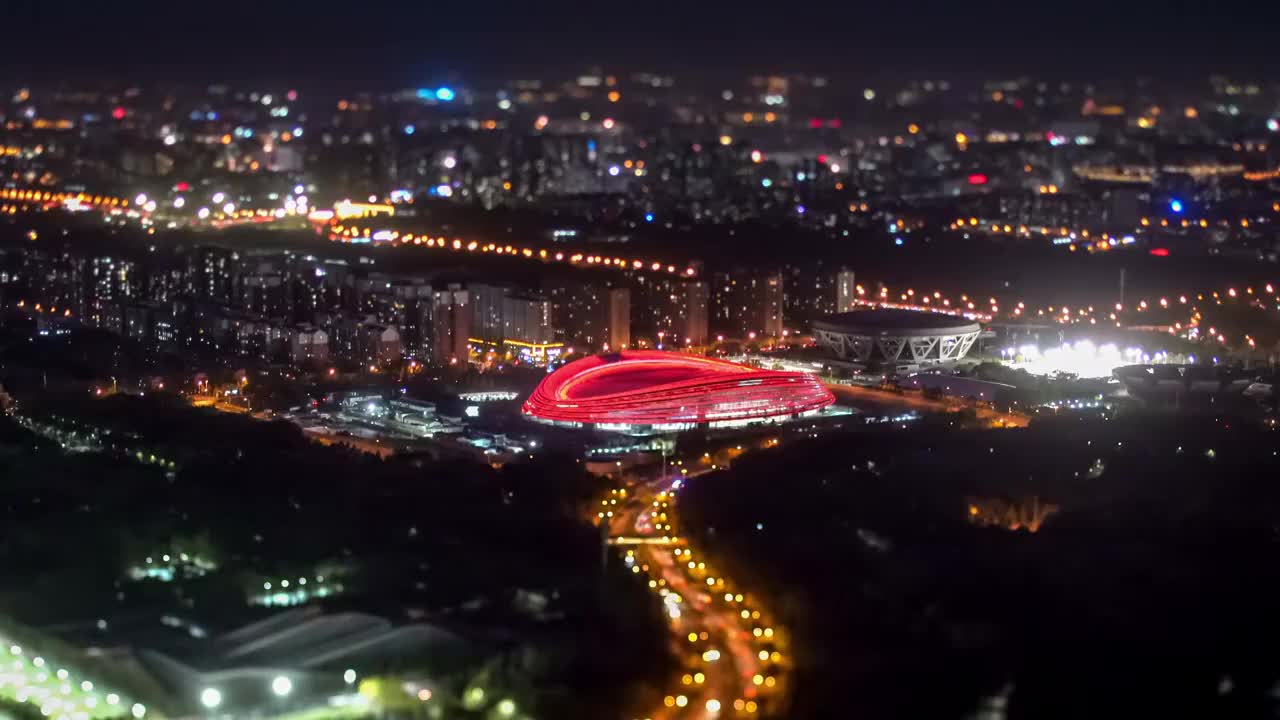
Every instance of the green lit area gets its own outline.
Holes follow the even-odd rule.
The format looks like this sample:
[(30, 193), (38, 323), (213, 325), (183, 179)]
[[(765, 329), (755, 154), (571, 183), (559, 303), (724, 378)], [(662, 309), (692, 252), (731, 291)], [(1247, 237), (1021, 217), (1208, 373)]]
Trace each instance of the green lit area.
[(305, 576), (293, 580), (265, 581), (262, 585), (263, 592), (252, 595), (249, 599), (249, 604), (264, 607), (291, 607), (304, 604), (312, 600), (325, 598), (342, 593), (345, 589), (341, 583), (327, 582), (324, 575), (316, 575), (309, 580)]
[(0, 635), (0, 698), (37, 708), (41, 715), (62, 720), (88, 720), (92, 718), (117, 718), (127, 716), (135, 718), (154, 717), (144, 704), (134, 701), (107, 687), (96, 684), (80, 672), (70, 670)]
[(199, 556), (182, 552), (177, 554), (163, 553), (158, 556), (147, 556), (142, 563), (134, 564), (127, 569), (127, 573), (134, 581), (149, 580), (158, 580), (162, 582), (172, 582), (176, 579), (189, 579), (202, 577), (218, 569), (218, 563)]

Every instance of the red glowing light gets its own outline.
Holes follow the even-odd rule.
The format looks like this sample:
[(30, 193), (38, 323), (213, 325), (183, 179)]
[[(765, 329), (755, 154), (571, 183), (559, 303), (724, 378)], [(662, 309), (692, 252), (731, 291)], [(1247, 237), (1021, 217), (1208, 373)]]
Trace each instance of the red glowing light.
[(121, 106), (117, 106), (112, 110), (111, 114), (113, 118), (117, 120), (121, 120), (125, 118), (127, 111)]
[(827, 164), (828, 159), (826, 154), (820, 154), (816, 157), (819, 164)]
[(1170, 255), (1169, 249), (1162, 247), (1150, 248), (1149, 253), (1150, 255), (1160, 257), (1166, 257)]
[(841, 120), (837, 118), (834, 118), (827, 121), (827, 126), (830, 128), (837, 129), (841, 127)]
[(985, 185), (988, 181), (988, 177), (984, 174), (976, 173), (968, 175), (968, 183), (971, 185)]
[(822, 120), (818, 118), (811, 118), (809, 121), (809, 127), (812, 129), (817, 129), (822, 127)]
[(186, 182), (179, 182), (174, 186), (174, 190), (178, 192), (186, 192), (190, 190), (190, 185)]
[(618, 353), (586, 357), (569, 364), (547, 376), (523, 405), (523, 413), (543, 419), (566, 422), (648, 425), (675, 423), (701, 423), (794, 415), (822, 408), (834, 402), (834, 397), (812, 374), (762, 370), (711, 358), (658, 351), (625, 351)]

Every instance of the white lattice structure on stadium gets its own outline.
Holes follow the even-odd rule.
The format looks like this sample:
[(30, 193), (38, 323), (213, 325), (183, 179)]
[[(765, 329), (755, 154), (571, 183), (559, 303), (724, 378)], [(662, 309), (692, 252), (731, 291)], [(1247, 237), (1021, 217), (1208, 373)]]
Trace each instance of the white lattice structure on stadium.
[(980, 324), (965, 318), (946, 314), (892, 309), (873, 309), (837, 314), (812, 323), (813, 334), (819, 344), (840, 359), (864, 364), (875, 361), (887, 364), (933, 365), (957, 361), (966, 355), (981, 332)]

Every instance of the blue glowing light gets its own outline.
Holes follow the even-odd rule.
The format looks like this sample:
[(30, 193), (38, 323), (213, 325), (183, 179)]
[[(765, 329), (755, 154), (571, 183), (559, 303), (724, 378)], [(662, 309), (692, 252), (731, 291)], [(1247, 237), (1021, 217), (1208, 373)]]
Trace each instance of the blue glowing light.
[(1169, 206), (1170, 210), (1174, 213), (1179, 213), (1183, 212), (1184, 207), (1182, 202), (1176, 199), (1170, 200)]
[(895, 246), (901, 246), (904, 244), (904, 240), (900, 237), (896, 238), (895, 238), (894, 242)]
[(415, 126), (411, 124), (404, 126), (403, 130), (404, 134), (409, 135), (413, 135), (416, 130)]
[(653, 222), (654, 220), (654, 215), (651, 213), (646, 213), (644, 217), (646, 222)]
[(768, 178), (761, 179), (761, 187), (768, 188), (772, 186), (772, 180)]
[(435, 95), (436, 99), (445, 102), (452, 101), (455, 97), (455, 93), (451, 88), (443, 86), (435, 90)]

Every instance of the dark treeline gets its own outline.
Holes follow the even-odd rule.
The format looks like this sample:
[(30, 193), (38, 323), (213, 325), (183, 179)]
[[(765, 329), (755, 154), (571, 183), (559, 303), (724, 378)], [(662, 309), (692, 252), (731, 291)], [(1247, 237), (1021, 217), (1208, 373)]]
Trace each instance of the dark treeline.
[(1272, 716), (1280, 662), (1270, 650), (1280, 637), (1274, 606), (1280, 595), (1280, 572), (1275, 563), (1280, 439), (1275, 432), (1222, 419), (1125, 416), (1112, 420), (1049, 419), (1022, 430), (959, 433), (931, 425), (817, 439), (746, 457), (730, 470), (692, 480), (680, 499), (686, 528), (706, 528), (699, 541), (752, 589), (764, 588), (795, 637), (796, 667), (793, 717), (964, 717), (1005, 702), (1011, 718)]

